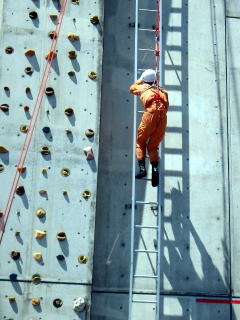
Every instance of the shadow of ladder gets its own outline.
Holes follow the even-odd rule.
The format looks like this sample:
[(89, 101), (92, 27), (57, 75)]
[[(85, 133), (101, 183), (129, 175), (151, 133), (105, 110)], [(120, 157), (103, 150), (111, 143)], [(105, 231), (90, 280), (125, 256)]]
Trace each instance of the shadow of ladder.
[[(164, 239), (165, 231), (165, 224), (172, 224), (172, 207), (169, 211), (166, 201), (172, 201), (171, 206), (173, 206), (172, 189), (176, 189), (181, 195), (182, 201), (178, 209), (180, 214), (182, 211), (190, 219), (189, 188), (189, 135), (188, 84), (188, 0), (182, 0), (175, 6), (169, 1), (165, 1), (163, 9), (164, 10), (163, 23), (164, 27), (163, 37), (164, 55), (162, 58), (162, 68), (163, 72), (162, 85), (169, 93), (174, 92), (174, 97), (181, 103), (170, 100), (170, 106), (168, 114), (175, 114), (177, 120), (171, 120), (171, 126), (167, 125), (166, 135), (172, 135), (171, 139), (162, 141), (161, 150), (163, 156), (161, 159), (161, 193), (162, 217), (161, 250), (161, 257), (163, 257), (166, 248), (174, 244), (176, 247), (180, 245), (174, 240)], [(159, 319), (164, 319), (164, 300), (161, 298), (160, 307), (161, 314)], [(167, 166), (167, 159), (175, 157), (174, 162), (172, 158), (170, 162), (174, 164), (174, 168)], [(183, 316), (169, 316), (174, 319), (181, 318)], [(175, 15), (175, 19), (171, 19), (171, 15)], [(160, 275), (163, 278), (164, 271)], [(171, 140), (170, 146), (167, 144)], [(176, 290), (179, 292), (177, 288), (173, 287)], [(171, 190), (167, 190), (171, 186)], [(189, 243), (189, 236), (187, 234)]]
[[(131, 220), (131, 252), (130, 273), (129, 296), (129, 309), (128, 320), (134, 320), (133, 307), (133, 303), (155, 305), (156, 314), (155, 315), (155, 320), (160, 320), (160, 266), (161, 244), (161, 193), (158, 185), (157, 199), (156, 202), (152, 202), (139, 200), (136, 200), (136, 180), (135, 176), (136, 168), (135, 154), (136, 136), (137, 113), (144, 113), (144, 111), (137, 111), (137, 97), (134, 95), (134, 108), (133, 131), (133, 153), (132, 176), (132, 197)], [(157, 9), (153, 9), (139, 8), (138, 0), (135, 0), (135, 44), (134, 67), (134, 80), (136, 81), (138, 77), (138, 73), (145, 70), (138, 67), (138, 51), (150, 51), (154, 53), (155, 50), (148, 48), (139, 48), (138, 42), (139, 32), (144, 33), (148, 32), (151, 33), (156, 31), (152, 29), (140, 28), (138, 23), (139, 19), (139, 13), (143, 14), (147, 14), (150, 12), (157, 12)], [(134, 281), (136, 278), (151, 279), (156, 279), (156, 292), (150, 296), (155, 296), (155, 299), (150, 300), (146, 299), (137, 299), (133, 298), (134, 290)], [(138, 253), (156, 254), (156, 259), (155, 274), (151, 275), (134, 273), (134, 268)], [(135, 211), (136, 205), (151, 205), (157, 208), (157, 216), (156, 225), (150, 225), (136, 224), (135, 219)], [(150, 232), (154, 230), (157, 234), (156, 244), (156, 250), (136, 249), (135, 236), (135, 229), (146, 229)], [(162, 73), (160, 70), (160, 86), (162, 82), (161, 77)], [(151, 182), (151, 179), (143, 179), (145, 180)], [(163, 29), (159, 24), (159, 30)], [(162, 59), (160, 56), (160, 67)], [(163, 23), (161, 19), (159, 23)]]

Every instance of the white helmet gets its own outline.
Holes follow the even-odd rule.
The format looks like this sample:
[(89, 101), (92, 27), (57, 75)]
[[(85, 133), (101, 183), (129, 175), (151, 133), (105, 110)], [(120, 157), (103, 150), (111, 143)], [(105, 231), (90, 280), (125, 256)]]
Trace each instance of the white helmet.
[(156, 72), (152, 69), (148, 69), (144, 71), (141, 76), (140, 79), (141, 80), (144, 82), (150, 83), (155, 81), (156, 77)]

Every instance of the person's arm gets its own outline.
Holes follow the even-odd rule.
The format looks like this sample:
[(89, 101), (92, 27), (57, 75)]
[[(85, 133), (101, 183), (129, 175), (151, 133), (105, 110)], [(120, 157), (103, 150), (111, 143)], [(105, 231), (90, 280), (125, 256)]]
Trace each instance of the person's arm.
[(163, 100), (167, 105), (168, 106), (169, 106), (168, 93), (164, 88), (160, 88), (159, 90)]
[(160, 91), (165, 94), (167, 101), (168, 99), (168, 93), (164, 88), (160, 88)]
[(145, 89), (146, 85), (142, 80), (137, 80), (136, 82), (131, 85), (129, 89), (130, 93), (134, 94), (135, 95), (141, 95), (142, 91)]

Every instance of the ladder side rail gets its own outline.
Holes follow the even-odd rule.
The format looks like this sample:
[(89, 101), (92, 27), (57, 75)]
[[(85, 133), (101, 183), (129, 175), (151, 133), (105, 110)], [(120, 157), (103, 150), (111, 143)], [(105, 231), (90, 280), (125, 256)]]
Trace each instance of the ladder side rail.
[[(137, 96), (134, 95), (134, 99), (133, 122), (133, 148), (132, 171), (132, 197), (131, 220), (131, 246), (130, 269), (130, 274), (129, 297), (129, 309), (128, 320), (132, 320), (132, 313), (133, 293), (133, 283), (134, 279), (133, 275), (134, 271), (134, 259), (135, 251), (134, 253), (135, 221), (135, 185), (135, 180), (136, 162), (135, 157), (136, 135), (137, 113)], [(138, 80), (137, 79), (138, 57), (138, 0), (135, 0), (135, 34), (134, 69), (134, 81)]]
[[(157, 223), (158, 227), (157, 244), (158, 251), (157, 258), (157, 283), (156, 281), (157, 286), (156, 291), (157, 294), (156, 319), (160, 320), (160, 307), (161, 273), (161, 236), (162, 214), (163, 213), (162, 206), (163, 208), (162, 203), (161, 192), (162, 188), (159, 187), (163, 185), (163, 181), (162, 176), (163, 169), (161, 163), (161, 159), (163, 155), (163, 150), (162, 143), (160, 143), (160, 162), (159, 167), (160, 177), (159, 181), (160, 181), (158, 188), (158, 204)], [(160, 0), (160, 9), (159, 7), (160, 13), (159, 27), (160, 35), (160, 47), (159, 64), (158, 68), (160, 73), (159, 78), (159, 83), (161, 88), (163, 85), (163, 0)]]

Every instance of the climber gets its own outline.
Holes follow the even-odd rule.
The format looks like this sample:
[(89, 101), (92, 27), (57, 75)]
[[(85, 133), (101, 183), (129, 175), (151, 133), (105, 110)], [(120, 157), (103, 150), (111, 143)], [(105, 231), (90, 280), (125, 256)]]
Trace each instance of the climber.
[(164, 138), (165, 130), (166, 130), (167, 118), (166, 114), (169, 106), (168, 98), (168, 94), (166, 90), (162, 88), (158, 88), (156, 84), (156, 72), (151, 69), (147, 69), (142, 74), (139, 80), (132, 84), (129, 90), (133, 95), (139, 95), (145, 111), (142, 117), (141, 122), (138, 128), (136, 148), (136, 154), (139, 166), (139, 171), (136, 175), (137, 180), (146, 176), (145, 160), (146, 154), (146, 148), (147, 148), (152, 168), (152, 186), (159, 186), (159, 176), (158, 167), (159, 159), (158, 150), (160, 141)]

